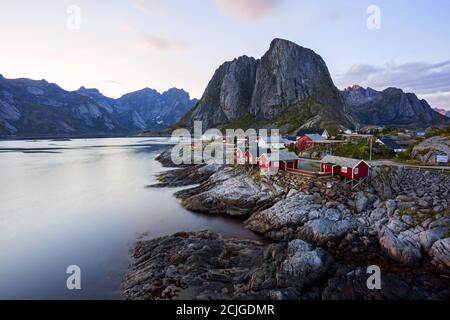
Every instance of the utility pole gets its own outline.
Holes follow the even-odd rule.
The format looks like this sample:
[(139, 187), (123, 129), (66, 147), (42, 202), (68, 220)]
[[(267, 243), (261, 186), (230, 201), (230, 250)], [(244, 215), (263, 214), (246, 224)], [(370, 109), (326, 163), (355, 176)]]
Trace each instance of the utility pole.
[(370, 161), (372, 161), (372, 157), (373, 143), (373, 136), (372, 136), (369, 138), (370, 142)]

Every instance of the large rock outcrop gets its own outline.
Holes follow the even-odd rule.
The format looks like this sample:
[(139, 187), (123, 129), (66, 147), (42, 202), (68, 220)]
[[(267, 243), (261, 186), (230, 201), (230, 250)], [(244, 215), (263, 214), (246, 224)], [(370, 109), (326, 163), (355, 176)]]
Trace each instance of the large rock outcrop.
[(313, 51), (309, 49), (301, 47), (292, 42), (279, 39), (276, 39), (271, 43), (269, 51), (262, 58), (257, 73), (255, 87), (250, 110), (251, 114), (264, 119), (272, 119), (284, 112), (289, 105), (306, 101), (312, 99), (324, 106), (332, 107), (340, 112), (344, 112), (344, 104), (341, 97), (332, 80), (327, 67), (323, 59)]
[[(352, 127), (352, 120), (346, 112), (345, 104), (338, 90), (334, 85), (326, 65), (322, 58), (311, 50), (304, 48), (286, 40), (274, 39), (266, 54), (259, 60), (244, 56), (229, 62), (224, 63), (215, 73), (198, 105), (180, 122), (181, 126), (192, 127), (193, 121), (202, 121), (205, 128), (224, 126), (235, 123), (248, 127), (270, 127), (276, 125), (285, 131), (292, 131), (302, 126), (337, 125), (348, 127)], [(288, 113), (294, 114), (292, 123), (280, 122), (280, 117)]]
[(412, 300), (433, 299), (449, 299), (448, 281), (431, 275), (411, 276), (403, 273), (395, 274), (383, 269), (380, 290), (369, 290), (367, 286), (367, 266), (353, 266), (337, 262), (324, 250), (313, 246), (301, 240), (267, 245), (252, 241), (224, 239), (216, 233), (209, 231), (203, 231), (194, 233), (181, 232), (173, 235), (149, 241), (139, 242), (135, 247), (133, 264), (123, 283), (123, 298), (133, 300), (312, 300), (371, 300), (394, 299)]
[(285, 190), (276, 184), (272, 184), (263, 179), (255, 179), (259, 172), (248, 172), (244, 169), (240, 168), (225, 168), (212, 175), (208, 180), (198, 187), (177, 192), (176, 196), (182, 199), (182, 204), (186, 209), (197, 212), (205, 212), (219, 214), (225, 214), (237, 216), (247, 215), (252, 213), (256, 210), (264, 209), (271, 206), (283, 196)]
[(186, 121), (195, 120), (202, 120), (204, 128), (209, 128), (215, 125), (228, 123), (235, 121), (244, 116), (248, 113), (248, 108), (251, 102), (253, 93), (257, 69), (260, 62), (245, 55), (230, 62), (227, 62), (218, 68), (206, 89), (201, 100), (191, 113), (187, 115)]
[(422, 142), (413, 148), (411, 154), (411, 158), (419, 161), (423, 163), (437, 164), (437, 157), (441, 155), (450, 157), (450, 137), (441, 136), (437, 136), (428, 139)]
[(257, 242), (240, 240), (225, 240), (214, 232), (204, 231), (196, 233), (179, 233), (171, 236), (140, 243), (135, 247), (133, 268), (125, 279), (124, 286), (124, 295), (126, 299), (140, 300), (161, 299), (209, 300), (252, 299), (301, 299), (302, 289), (321, 280), (328, 270), (333, 260), (329, 254), (321, 249), (316, 249), (301, 240), (267, 246)]

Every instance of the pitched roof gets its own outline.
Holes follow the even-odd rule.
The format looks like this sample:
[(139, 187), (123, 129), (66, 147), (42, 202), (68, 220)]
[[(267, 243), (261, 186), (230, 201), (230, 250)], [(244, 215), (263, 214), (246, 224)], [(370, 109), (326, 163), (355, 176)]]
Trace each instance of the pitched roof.
[(333, 156), (328, 155), (322, 159), (322, 163), (329, 163), (337, 165), (343, 167), (355, 168), (359, 163), (364, 162), (367, 164), (364, 160), (360, 160), (349, 158), (348, 158)]
[(403, 149), (403, 147), (399, 145), (396, 141), (391, 138), (384, 137), (384, 138), (379, 139), (382, 143), (392, 149), (392, 150)]
[(318, 134), (307, 134), (304, 136), (306, 136), (313, 141), (317, 142), (326, 140), (320, 135)]
[(310, 129), (303, 129), (298, 131), (297, 133), (297, 137), (298, 137), (310, 134), (316, 134), (321, 135), (327, 130), (323, 129), (312, 128)]
[(272, 153), (271, 149), (255, 148), (249, 147), (251, 148), (245, 148), (240, 150), (244, 153), (248, 153), (247, 152), (251, 154), (252, 156), (257, 158), (258, 157), (265, 153), (267, 154), (271, 154)]

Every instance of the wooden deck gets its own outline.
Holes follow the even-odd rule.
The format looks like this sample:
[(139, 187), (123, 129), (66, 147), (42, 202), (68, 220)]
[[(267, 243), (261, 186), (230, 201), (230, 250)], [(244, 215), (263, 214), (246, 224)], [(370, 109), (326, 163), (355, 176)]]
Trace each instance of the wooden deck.
[(286, 170), (286, 171), (293, 174), (305, 176), (310, 177), (318, 177), (319, 175), (318, 173), (314, 172), (307, 171), (298, 169), (294, 169), (290, 168)]

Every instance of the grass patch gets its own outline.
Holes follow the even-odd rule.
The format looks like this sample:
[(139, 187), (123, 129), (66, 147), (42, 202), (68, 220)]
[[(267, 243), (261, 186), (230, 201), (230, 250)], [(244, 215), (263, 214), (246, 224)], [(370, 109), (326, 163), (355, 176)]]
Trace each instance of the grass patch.
[(229, 124), (228, 124), (223, 127), (224, 130), (231, 129), (241, 129), (246, 130), (250, 128), (252, 128), (256, 129), (262, 127), (266, 124), (267, 124), (267, 120), (260, 120), (251, 115), (245, 115), (239, 119)]
[[(366, 160), (370, 160), (370, 149), (369, 142), (365, 140), (358, 142), (351, 142), (343, 144), (339, 144), (332, 147), (332, 154), (336, 156)], [(390, 159), (394, 157), (394, 153), (390, 150), (384, 146), (380, 145), (374, 145), (372, 149), (372, 160), (383, 159)], [(330, 151), (328, 146), (322, 145), (306, 150), (309, 152), (326, 152)]]
[(434, 128), (428, 131), (426, 135), (426, 138), (430, 138), (435, 136), (450, 137), (450, 126), (448, 126), (448, 127), (440, 129), (436, 128)]

